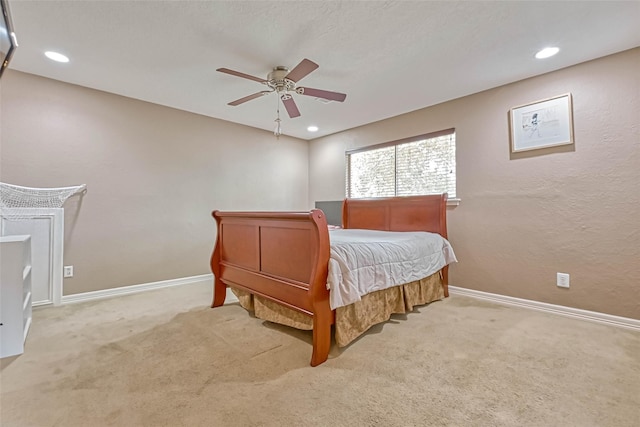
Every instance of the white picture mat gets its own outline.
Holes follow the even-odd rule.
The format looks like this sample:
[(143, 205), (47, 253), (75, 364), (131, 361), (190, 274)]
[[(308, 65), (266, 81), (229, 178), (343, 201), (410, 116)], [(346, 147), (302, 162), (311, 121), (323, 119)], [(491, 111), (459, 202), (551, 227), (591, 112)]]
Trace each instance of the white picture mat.
[(528, 104), (511, 109), (510, 114), (511, 142), (512, 152), (524, 151), (574, 143), (573, 142), (572, 109), (571, 94), (565, 94), (560, 96)]

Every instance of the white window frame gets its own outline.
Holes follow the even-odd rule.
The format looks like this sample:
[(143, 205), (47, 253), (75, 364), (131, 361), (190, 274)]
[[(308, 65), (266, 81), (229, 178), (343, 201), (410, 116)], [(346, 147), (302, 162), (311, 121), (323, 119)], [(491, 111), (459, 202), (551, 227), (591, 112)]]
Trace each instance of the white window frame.
[[(354, 154), (389, 147), (394, 147), (405, 144), (439, 137), (453, 134), (455, 137), (455, 128), (444, 130), (421, 135), (383, 143), (346, 151), (345, 156), (346, 172), (345, 193), (347, 198), (351, 197), (350, 191), (351, 187), (351, 167), (350, 155)], [(460, 203), (460, 199), (457, 194), (457, 178), (456, 180), (456, 197), (448, 199), (447, 205), (452, 206), (456, 206)], [(397, 178), (397, 171), (394, 172)], [(397, 192), (397, 184), (395, 184), (396, 190)], [(457, 177), (457, 169), (455, 172)]]

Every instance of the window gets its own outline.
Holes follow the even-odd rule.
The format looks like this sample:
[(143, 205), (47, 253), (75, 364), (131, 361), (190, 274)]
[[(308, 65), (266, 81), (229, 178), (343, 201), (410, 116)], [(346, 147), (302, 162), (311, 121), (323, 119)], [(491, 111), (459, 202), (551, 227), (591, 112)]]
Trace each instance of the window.
[(349, 198), (383, 197), (434, 194), (447, 192), (450, 199), (456, 199), (455, 129), (447, 130), (349, 151), (346, 154), (346, 193)]

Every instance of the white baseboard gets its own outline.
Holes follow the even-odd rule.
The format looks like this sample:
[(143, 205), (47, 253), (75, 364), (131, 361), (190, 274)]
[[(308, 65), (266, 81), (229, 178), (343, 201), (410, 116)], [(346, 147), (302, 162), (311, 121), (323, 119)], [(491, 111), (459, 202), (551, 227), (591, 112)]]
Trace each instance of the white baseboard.
[(449, 290), (451, 294), (456, 294), (507, 305), (516, 306), (579, 319), (640, 331), (640, 320), (612, 315), (596, 312), (529, 300), (495, 294), (469, 289), (449, 286)]
[[(515, 306), (604, 324), (640, 331), (640, 320), (622, 317), (596, 312), (512, 297), (453, 286), (449, 285), (450, 294), (456, 294), (507, 305)], [(174, 286), (198, 283), (204, 281), (209, 281), (213, 286), (213, 274), (205, 274), (204, 275), (194, 276), (149, 283), (75, 294), (62, 297), (61, 304), (67, 304), (84, 302), (132, 294)], [(238, 302), (237, 296), (228, 290), (225, 305)]]
[(239, 301), (235, 294), (228, 288), (227, 289), (226, 298), (224, 304), (230, 304), (234, 303), (239, 302)]
[(62, 296), (61, 303), (66, 304), (76, 303), (120, 296), (169, 287), (188, 284), (192, 284), (204, 281), (209, 281), (213, 284), (213, 274), (205, 274), (203, 275), (195, 276), (141, 284), (108, 289), (102, 290)]

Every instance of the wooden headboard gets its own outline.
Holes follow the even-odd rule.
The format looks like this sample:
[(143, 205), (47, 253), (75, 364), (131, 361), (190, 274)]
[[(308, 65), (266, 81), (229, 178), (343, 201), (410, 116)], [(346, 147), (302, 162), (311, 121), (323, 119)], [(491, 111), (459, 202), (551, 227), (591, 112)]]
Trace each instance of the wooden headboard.
[(443, 238), (447, 238), (446, 212), (447, 193), (434, 195), (361, 199), (345, 199), (343, 203), (342, 219), (344, 228), (356, 229), (367, 229), (389, 231), (426, 231), (440, 234)]

